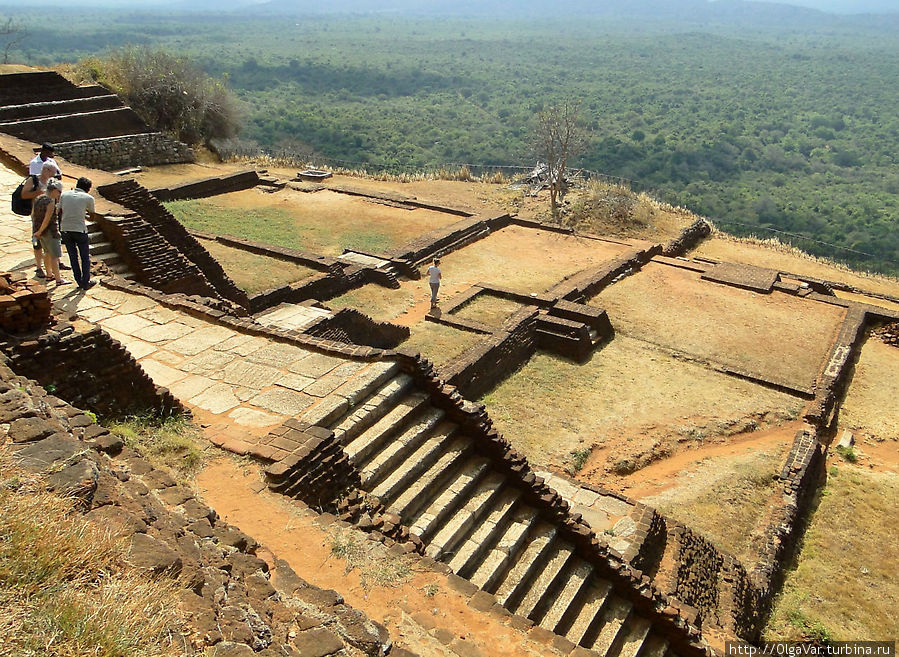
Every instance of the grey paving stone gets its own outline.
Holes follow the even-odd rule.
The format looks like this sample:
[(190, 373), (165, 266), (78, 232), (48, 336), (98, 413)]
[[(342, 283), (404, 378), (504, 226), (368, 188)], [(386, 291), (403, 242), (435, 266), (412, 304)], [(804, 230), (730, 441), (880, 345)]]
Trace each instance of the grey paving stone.
[[(272, 385), (283, 375), (279, 369), (241, 359), (230, 363), (223, 368), (223, 380), (228, 383), (258, 390)], [(221, 352), (226, 355), (233, 359), (233, 355)]]
[(297, 415), (313, 404), (314, 398), (307, 395), (290, 390), (278, 387), (263, 392), (249, 400), (249, 403), (260, 408), (284, 415), (292, 416)]

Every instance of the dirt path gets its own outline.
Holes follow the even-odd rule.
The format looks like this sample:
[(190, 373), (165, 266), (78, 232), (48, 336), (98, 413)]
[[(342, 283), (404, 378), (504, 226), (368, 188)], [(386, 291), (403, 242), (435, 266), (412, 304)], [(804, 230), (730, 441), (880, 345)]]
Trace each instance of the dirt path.
[(496, 615), (479, 612), (468, 606), (466, 596), (455, 590), (446, 576), (413, 566), (410, 578), (394, 586), (363, 586), (358, 570), (347, 571), (347, 562), (331, 553), (336, 527), (324, 528), (314, 522), (318, 514), (293, 504), (291, 500), (264, 490), (259, 493), (260, 477), (254, 465), (242, 466), (229, 457), (211, 462), (196, 478), (195, 484), (205, 502), (214, 508), (223, 519), (250, 535), (263, 546), (258, 555), (271, 563), (276, 558), (285, 559), (298, 575), (315, 586), (339, 591), (349, 604), (386, 626), (396, 644), (426, 657), (432, 655), (490, 655), (494, 657), (550, 654), (547, 647), (528, 639), (526, 635), (504, 624)]
[(621, 477), (609, 476), (605, 483), (635, 499), (639, 499), (658, 494), (679, 484), (678, 478), (696, 471), (702, 463), (710, 459), (731, 457), (772, 448), (784, 449), (791, 444), (796, 433), (805, 425), (800, 421), (795, 421), (771, 429), (745, 433), (729, 437), (727, 442), (707, 444), (677, 452), (668, 458), (653, 463), (629, 475)]

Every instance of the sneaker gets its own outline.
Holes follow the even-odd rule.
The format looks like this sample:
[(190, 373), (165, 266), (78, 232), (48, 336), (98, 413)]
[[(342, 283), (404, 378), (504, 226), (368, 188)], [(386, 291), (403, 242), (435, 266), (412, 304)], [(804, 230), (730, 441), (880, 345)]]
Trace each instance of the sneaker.
[(83, 286), (79, 286), (80, 288), (84, 290), (88, 290), (92, 288), (97, 284), (97, 280), (92, 280), (87, 283), (87, 284)]
[(47, 278), (45, 273), (41, 268), (37, 268), (35, 271), (34, 277), (38, 279), (43, 279)]

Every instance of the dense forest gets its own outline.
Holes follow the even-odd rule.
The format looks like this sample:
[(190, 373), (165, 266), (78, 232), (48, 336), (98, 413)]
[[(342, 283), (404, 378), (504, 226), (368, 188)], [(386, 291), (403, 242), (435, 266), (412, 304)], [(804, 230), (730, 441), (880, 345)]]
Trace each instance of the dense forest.
[(458, 163), (532, 166), (531, 138), (535, 113), (563, 99), (579, 99), (592, 144), (576, 166), (633, 180), (635, 185), (714, 219), (731, 232), (768, 236), (779, 230), (808, 237), (795, 242), (802, 248), (876, 270), (899, 273), (899, 115), (895, 84), (899, 76), (899, 24), (896, 17), (836, 17), (794, 7), (747, 15), (744, 4), (720, 2), (717, 14), (680, 20), (672, 16), (559, 16), (537, 20), (525, 12), (489, 17), (283, 14), (284, 5), (262, 5), (250, 14), (146, 14), (116, 10), (98, 12), (61, 10), (37, 17), (29, 27), (35, 36), (14, 57), (39, 66), (71, 61), (124, 44), (145, 43), (192, 55), (211, 75), (224, 76), (246, 107), (242, 136), (272, 150), (282, 147), (314, 151), (324, 163), (400, 171)]

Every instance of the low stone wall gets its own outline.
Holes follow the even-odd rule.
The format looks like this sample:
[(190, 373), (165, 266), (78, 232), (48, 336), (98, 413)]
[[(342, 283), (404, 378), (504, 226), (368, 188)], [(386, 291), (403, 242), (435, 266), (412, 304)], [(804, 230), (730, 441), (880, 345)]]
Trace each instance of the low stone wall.
[(147, 132), (145, 127), (142, 132), (118, 136), (109, 136), (56, 143), (56, 153), (68, 160), (90, 168), (113, 171), (135, 166), (149, 166), (195, 162), (195, 157), (192, 149), (185, 144), (158, 132)]
[(661, 245), (655, 245), (648, 249), (637, 251), (629, 255), (619, 257), (595, 267), (576, 274), (564, 280), (547, 291), (546, 295), (578, 303), (593, 297), (618, 278), (639, 269), (662, 250)]
[(249, 308), (249, 301), (247, 295), (227, 275), (222, 267), (206, 250), (148, 190), (132, 180), (127, 180), (98, 187), (97, 191), (106, 198), (131, 210), (152, 226), (161, 237), (185, 257), (196, 265), (218, 294), (244, 308)]
[(36, 281), (28, 280), (23, 273), (2, 273), (0, 277), (0, 331), (12, 334), (21, 334), (37, 330), (47, 325), (50, 321), (51, 309), (51, 302), (47, 289)]
[(388, 322), (376, 322), (368, 316), (352, 308), (344, 308), (332, 316), (323, 318), (305, 329), (305, 333), (330, 340), (352, 344), (363, 345), (387, 349), (395, 348), (409, 337), (410, 331), (409, 327), (392, 324)]
[(707, 237), (711, 234), (711, 227), (704, 219), (698, 219), (682, 231), (679, 237), (673, 240), (666, 245), (660, 254), (669, 257), (677, 257), (685, 255), (688, 251), (692, 250), (699, 242)]
[(163, 416), (185, 412), (184, 406), (166, 389), (156, 386), (124, 346), (99, 327), (78, 320), (75, 324), (60, 322), (36, 338), (22, 340), (9, 338), (0, 343), (0, 350), (11, 369), (52, 389), (60, 398), (104, 416), (117, 416), (150, 412)]
[(516, 313), (508, 322), (513, 328), (509, 331), (501, 330), (494, 333), (488, 338), (480, 342), (457, 358), (445, 371), (448, 383), (456, 387), (462, 395), (470, 399), (477, 399), (490, 390), (512, 372), (527, 361), (537, 350), (537, 318), (539, 311), (534, 308), (524, 308)]
[(252, 188), (259, 184), (260, 179), (258, 173), (254, 170), (247, 170), (231, 174), (208, 178), (171, 187), (152, 189), (151, 193), (161, 201), (166, 202), (175, 200), (194, 199), (203, 198)]
[(387, 630), (347, 604), (337, 592), (319, 589), (305, 582), (282, 560), (274, 560), (273, 566), (257, 556), (258, 542), (222, 520), (187, 487), (155, 467), (83, 413), (55, 397), (49, 396), (35, 383), (13, 373), (0, 362), (0, 412), (9, 426), (0, 433), (0, 445), (11, 451), (18, 467), (43, 475), (44, 487), (76, 501), (75, 512), (126, 542), (129, 547), (126, 558), (132, 568), (146, 572), (148, 578), (168, 578), (175, 583), (186, 624), (173, 637), (186, 654), (207, 653), (223, 656), (364, 654), (374, 657), (388, 653), (402, 657), (414, 657), (406, 650), (394, 649)]

